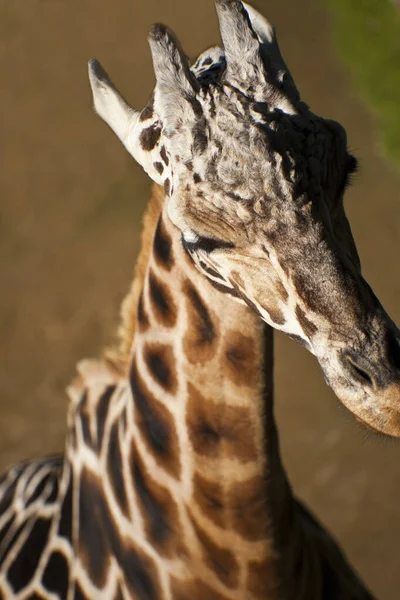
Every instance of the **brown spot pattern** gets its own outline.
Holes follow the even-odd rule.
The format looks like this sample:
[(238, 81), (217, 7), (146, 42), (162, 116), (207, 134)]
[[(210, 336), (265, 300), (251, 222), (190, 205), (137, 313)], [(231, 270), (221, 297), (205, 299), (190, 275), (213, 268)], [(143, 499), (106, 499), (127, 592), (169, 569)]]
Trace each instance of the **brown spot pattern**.
[(139, 430), (149, 450), (164, 469), (177, 478), (179, 478), (181, 469), (179, 444), (174, 420), (168, 409), (151, 394), (140, 375), (135, 360), (133, 362), (130, 381), (135, 405), (135, 420)]
[(238, 579), (239, 566), (233, 554), (230, 550), (223, 548), (215, 543), (200, 526), (192, 516), (191, 521), (199, 541), (202, 547), (203, 554), (203, 558), (206, 564), (227, 587), (232, 588), (237, 587)]
[(120, 415), (120, 428), (122, 436), (125, 436), (127, 432), (127, 411), (126, 406), (125, 406)]
[(199, 293), (187, 279), (183, 287), (183, 291), (187, 299), (187, 317), (188, 325), (183, 344), (185, 353), (189, 361), (193, 363), (203, 363), (212, 359), (217, 349), (217, 341), (216, 320), (213, 314), (205, 304)]
[(222, 487), (220, 483), (216, 481), (212, 481), (207, 479), (198, 473), (195, 473), (193, 480), (193, 498), (198, 506), (207, 517), (217, 525), (222, 528), (226, 528), (226, 512), (224, 509), (224, 496)]
[(98, 400), (96, 408), (96, 417), (97, 439), (96, 449), (100, 453), (102, 445), (104, 436), (105, 424), (106, 426), (108, 412), (111, 405), (112, 397), (115, 391), (115, 385), (111, 385), (106, 387), (105, 391), (103, 392)]
[(161, 133), (161, 126), (158, 124), (154, 124), (142, 130), (139, 139), (139, 141), (144, 151), (149, 151), (153, 150), (157, 143), (160, 137)]
[(164, 169), (164, 165), (160, 162), (157, 161), (153, 163), (153, 165), (157, 172), (161, 175), (163, 173)]
[(160, 155), (166, 166), (170, 165), (169, 164), (169, 159), (166, 150), (165, 146), (162, 146), (160, 151)]
[(160, 553), (171, 558), (178, 555), (182, 556), (186, 551), (182, 543), (183, 536), (181, 528), (177, 506), (170, 492), (165, 488), (157, 483), (150, 475), (146, 468), (133, 441), (131, 447), (130, 461), (136, 492), (144, 523), (147, 538), (153, 547), (157, 548)]
[(149, 296), (153, 310), (159, 322), (167, 327), (172, 327), (175, 325), (177, 317), (177, 310), (171, 294), (169, 290), (156, 276), (153, 271), (150, 271), (149, 278)]
[(172, 248), (172, 240), (169, 233), (166, 229), (162, 216), (159, 220), (156, 231), (153, 244), (153, 250), (154, 256), (158, 265), (170, 271), (174, 264), (174, 260)]
[(176, 394), (178, 385), (175, 364), (175, 360), (172, 347), (162, 344), (158, 344), (147, 344), (144, 349), (144, 359), (150, 372), (159, 385), (168, 392), (173, 395)]
[(144, 121), (152, 118), (154, 113), (154, 96), (153, 94), (147, 105), (142, 111), (140, 115), (140, 121), (142, 122)]
[(255, 344), (253, 339), (236, 331), (230, 331), (227, 336), (225, 355), (226, 357), (226, 371), (234, 383), (239, 386), (245, 386), (254, 387), (260, 379), (260, 372), (261, 366), (256, 351)]
[(111, 557), (117, 562), (125, 576), (125, 582), (130, 592), (132, 597), (153, 600), (161, 600), (160, 587), (157, 570), (151, 558), (129, 541), (125, 539), (123, 533), (115, 523), (106, 499), (103, 494), (102, 483), (90, 470), (84, 469), (81, 474), (79, 508), (79, 553), (88, 575), (97, 587), (103, 587), (106, 580)]
[(138, 302), (137, 319), (139, 327), (139, 331), (142, 332), (146, 331), (149, 325), (149, 322), (148, 317), (144, 308), (143, 290), (140, 294)]
[[(101, 488), (101, 484), (91, 471), (84, 469), (81, 476), (80, 487), (79, 510), (79, 555), (85, 567), (85, 570), (93, 583), (99, 587), (103, 587), (105, 583), (110, 559), (110, 550), (108, 540), (108, 533), (106, 530), (106, 525), (103, 521), (103, 510), (106, 504)], [(96, 501), (101, 498), (100, 502)]]
[(255, 433), (253, 423), (246, 408), (229, 406), (217, 403), (207, 399), (190, 383), (188, 389), (187, 422), (190, 440), (196, 453), (212, 458), (229, 457), (234, 457), (243, 462), (255, 460), (257, 456), (257, 450), (255, 444)]
[(128, 504), (123, 473), (123, 468), (122, 457), (119, 439), (119, 424), (117, 420), (111, 427), (108, 447), (107, 462), (108, 475), (110, 480), (115, 497), (124, 515), (128, 518), (130, 517), (128, 508)]
[(88, 393), (86, 389), (83, 397), (78, 408), (80, 417), (83, 437), (85, 445), (91, 448), (95, 446), (91, 430), (90, 421), (90, 413), (88, 403)]

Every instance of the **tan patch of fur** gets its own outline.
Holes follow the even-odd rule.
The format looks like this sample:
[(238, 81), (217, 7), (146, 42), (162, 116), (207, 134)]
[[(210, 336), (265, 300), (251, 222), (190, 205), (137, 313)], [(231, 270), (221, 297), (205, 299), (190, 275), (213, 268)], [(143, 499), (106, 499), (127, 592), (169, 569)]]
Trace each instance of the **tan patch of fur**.
[(165, 193), (162, 187), (154, 184), (152, 187), (152, 194), (143, 219), (143, 225), (141, 237), (141, 249), (135, 267), (133, 280), (128, 293), (122, 303), (120, 312), (121, 318), (117, 333), (117, 341), (114, 347), (105, 349), (104, 359), (122, 375), (127, 375), (132, 344), (136, 328), (136, 317), (139, 298), (141, 293), (150, 256), (153, 246), (154, 235), (164, 202)]
[(121, 371), (110, 360), (83, 359), (77, 363), (76, 369), (78, 373), (66, 389), (67, 394), (72, 405), (77, 405), (82, 397), (86, 389), (95, 387), (99, 385), (105, 387), (109, 385), (117, 385), (121, 378)]

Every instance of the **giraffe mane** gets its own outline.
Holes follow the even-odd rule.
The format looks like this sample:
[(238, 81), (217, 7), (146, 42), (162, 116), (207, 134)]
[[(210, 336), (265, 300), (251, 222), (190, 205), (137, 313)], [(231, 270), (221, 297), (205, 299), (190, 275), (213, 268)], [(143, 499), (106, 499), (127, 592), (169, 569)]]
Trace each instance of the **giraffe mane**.
[(152, 189), (152, 193), (143, 218), (141, 237), (141, 249), (137, 258), (134, 270), (134, 275), (128, 292), (122, 302), (120, 310), (120, 321), (117, 330), (116, 341), (113, 345), (105, 349), (103, 355), (104, 359), (109, 366), (118, 371), (122, 375), (126, 374), (129, 362), (132, 344), (136, 327), (137, 310), (140, 294), (142, 290), (147, 267), (153, 244), (153, 240), (159, 217), (161, 213), (164, 201), (165, 195), (163, 188), (159, 185), (153, 184)]

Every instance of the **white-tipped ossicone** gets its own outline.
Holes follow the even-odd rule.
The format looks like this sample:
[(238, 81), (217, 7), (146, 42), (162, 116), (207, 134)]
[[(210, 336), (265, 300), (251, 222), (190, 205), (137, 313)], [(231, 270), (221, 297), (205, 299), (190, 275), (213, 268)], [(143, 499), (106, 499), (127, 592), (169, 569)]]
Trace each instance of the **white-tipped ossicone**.
[(97, 60), (91, 59), (88, 64), (89, 78), (93, 96), (94, 107), (96, 112), (109, 126), (114, 132), (132, 156), (144, 169), (156, 183), (163, 184), (163, 180), (158, 173), (154, 170), (152, 157), (149, 152), (144, 152), (140, 143), (139, 138), (142, 131), (142, 127), (140, 127), (140, 112), (132, 109), (114, 85), (101, 65)]
[(94, 107), (97, 113), (110, 127), (125, 145), (128, 138), (139, 118), (139, 112), (131, 108), (116, 88), (101, 65), (96, 59), (91, 59), (88, 64), (89, 78), (93, 95)]

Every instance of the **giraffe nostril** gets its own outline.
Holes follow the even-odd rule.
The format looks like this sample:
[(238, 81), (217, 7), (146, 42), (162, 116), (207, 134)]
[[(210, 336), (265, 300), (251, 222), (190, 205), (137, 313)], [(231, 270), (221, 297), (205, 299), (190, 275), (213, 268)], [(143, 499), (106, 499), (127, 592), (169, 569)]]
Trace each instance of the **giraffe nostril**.
[(353, 356), (346, 354), (344, 357), (344, 362), (347, 369), (349, 371), (353, 378), (360, 382), (360, 383), (369, 387), (374, 387), (374, 382), (373, 377), (369, 374), (364, 365), (361, 366), (359, 361)]

